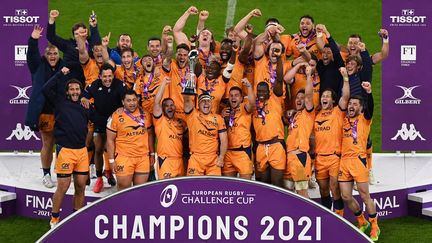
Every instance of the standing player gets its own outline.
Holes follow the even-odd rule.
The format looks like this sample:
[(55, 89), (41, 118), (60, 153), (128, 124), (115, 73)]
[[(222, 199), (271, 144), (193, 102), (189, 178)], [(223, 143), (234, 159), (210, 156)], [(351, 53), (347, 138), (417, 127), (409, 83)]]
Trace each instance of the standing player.
[(186, 125), (184, 121), (174, 116), (176, 108), (172, 99), (170, 98), (166, 98), (162, 100), (166, 88), (171, 81), (171, 78), (165, 77), (162, 81), (158, 91), (155, 97), (153, 108), (153, 121), (155, 128), (155, 133), (158, 141), (157, 150), (158, 159), (157, 162), (157, 173), (159, 179), (166, 179), (185, 175), (185, 170), (183, 160), (183, 136), (186, 129)]
[(134, 52), (133, 49), (129, 48), (125, 48), (121, 50), (121, 60), (122, 64), (121, 65), (117, 65), (117, 67), (115, 71), (115, 77), (123, 81), (129, 89), (132, 89), (135, 83), (140, 79), (141, 71), (140, 67), (138, 66), (134, 60), (134, 55), (133, 57)]
[(241, 87), (235, 86), (231, 87), (229, 94), (229, 107), (222, 113), (224, 117), (227, 128), (228, 140), (228, 150), (225, 155), (224, 166), (221, 173), (226, 176), (236, 177), (238, 172), (240, 178), (251, 179), (253, 171), (253, 164), (251, 160), (251, 155), (252, 151), (251, 146), (251, 135), (250, 131), (252, 122), (251, 114), (254, 110), (256, 105), (255, 103), (256, 99), (252, 86), (248, 80), (245, 77), (242, 81), (244, 86), (246, 86), (248, 90), (247, 102), (243, 102), (243, 96)]
[(40, 155), (43, 172), (43, 177), (42, 182), (45, 187), (50, 188), (55, 186), (51, 178), (51, 174), (50, 170), (53, 157), (52, 151), (54, 144), (54, 111), (52, 105), (47, 102), (41, 91), (43, 86), (48, 80), (52, 76), (64, 66), (64, 62), (60, 58), (57, 47), (50, 45), (45, 48), (44, 55), (41, 57), (38, 46), (38, 41), (44, 29), (38, 25), (35, 25), (32, 34), (28, 41), (27, 63), (32, 76), (32, 92), (28, 106), (26, 117), (25, 125), (29, 126), (33, 131), (39, 130), (42, 138), (42, 146)]
[[(122, 63), (121, 53), (123, 49), (128, 48), (132, 48), (132, 39), (130, 35), (126, 33), (122, 34), (121, 34), (118, 39), (116, 48), (113, 49), (109, 49), (108, 51), (110, 59), (113, 60), (116, 65), (121, 65)], [(133, 56), (134, 58), (134, 62), (137, 62), (139, 59), (138, 55), (135, 51)]]
[(160, 67), (162, 64), (162, 60), (163, 60), (161, 52), (162, 52), (162, 43), (160, 38), (158, 37), (152, 37), (148, 39), (147, 44), (147, 51), (148, 53), (152, 58), (155, 66)]
[(295, 111), (289, 115), (288, 136), (286, 141), (287, 147), (287, 169), (285, 172), (284, 177), (287, 186), (289, 180), (294, 181), (294, 187), (297, 193), (305, 198), (309, 198), (308, 191), (308, 182), (311, 176), (312, 171), (311, 168), (311, 159), (308, 152), (310, 147), (309, 146), (310, 137), (312, 132), (315, 116), (313, 101), (312, 67), (306, 65), (306, 71), (307, 81), (305, 89), (298, 91), (295, 97)]
[(117, 178), (118, 189), (122, 190), (129, 187), (147, 182), (149, 176), (150, 166), (154, 165), (155, 148), (154, 147), (154, 132), (151, 120), (150, 114), (143, 111), (139, 106), (139, 96), (132, 90), (127, 90), (122, 100), (124, 109), (122, 113), (114, 112), (107, 122), (107, 151), (110, 165)]
[(341, 198), (340, 191), (337, 179), (341, 152), (342, 132), (343, 119), (345, 118), (346, 109), (349, 97), (349, 82), (347, 73), (345, 68), (343, 66), (340, 71), (344, 78), (344, 84), (342, 92), (342, 96), (339, 100), (337, 105), (335, 106), (337, 96), (335, 91), (330, 89), (324, 90), (321, 96), (321, 108), (318, 112), (315, 119), (314, 128), (316, 155), (317, 153), (315, 168), (317, 181), (319, 185), (321, 197), (321, 204), (330, 209), (332, 208), (332, 200), (330, 196), (330, 190), (333, 196), (333, 207), (336, 213), (343, 216), (343, 201)]
[(220, 115), (211, 113), (212, 107), (212, 103), (211, 96), (207, 93), (203, 93), (198, 96), (198, 110), (194, 108), (194, 104), (190, 95), (184, 95), (184, 109), (186, 116), (187, 125), (189, 132), (189, 144), (191, 156), (188, 162), (187, 175), (189, 176), (204, 175), (221, 175), (221, 169), (224, 165), (224, 159), (228, 144), (226, 128), (223, 119)]
[[(308, 15), (303, 15), (305, 16), (300, 17), (299, 29), (299, 33), (292, 39), (288, 47), (286, 52), (287, 56), (299, 57), (302, 54), (298, 51), (297, 46), (302, 43), (310, 53), (315, 55), (319, 59), (321, 59), (321, 55), (322, 49), (317, 44), (317, 36), (315, 30), (314, 21), (313, 17)], [(324, 36), (320, 38), (325, 38)]]
[[(369, 82), (362, 82), (362, 86), (366, 93), (366, 96), (351, 96), (349, 100), (347, 117), (344, 120), (343, 126), (342, 157), (340, 163), (340, 169), (338, 177), (342, 198), (348, 207), (357, 217), (359, 229), (364, 232), (372, 225), (371, 229), (370, 236), (373, 241), (377, 241), (379, 237), (380, 231), (378, 224), (376, 207), (370, 195), (369, 188), (369, 171), (367, 167), (366, 154), (366, 145), (372, 121), (373, 110), (374, 106), (371, 85)], [(369, 222), (365, 219), (362, 208), (352, 195), (353, 183), (357, 184), (358, 191), (366, 207), (369, 217)]]
[[(87, 124), (90, 118), (90, 110), (83, 107), (80, 103), (80, 98), (82, 90), (82, 86), (81, 82), (75, 79), (70, 79), (64, 84), (64, 75), (69, 74), (69, 68), (63, 67), (61, 71), (52, 77), (43, 87), (43, 91), (46, 98), (55, 105), (55, 115), (56, 121), (55, 123), (54, 134), (56, 141), (56, 160), (55, 171), (57, 174), (58, 185), (53, 197), (52, 215), (50, 224), (52, 228), (58, 224), (60, 211), (64, 196), (70, 186), (72, 173), (74, 183), (75, 191), (73, 199), (73, 206), (74, 210), (78, 210), (84, 205), (85, 187), (88, 176), (89, 163), (85, 143), (87, 132)], [(66, 86), (66, 94), (58, 91), (61, 86)]]

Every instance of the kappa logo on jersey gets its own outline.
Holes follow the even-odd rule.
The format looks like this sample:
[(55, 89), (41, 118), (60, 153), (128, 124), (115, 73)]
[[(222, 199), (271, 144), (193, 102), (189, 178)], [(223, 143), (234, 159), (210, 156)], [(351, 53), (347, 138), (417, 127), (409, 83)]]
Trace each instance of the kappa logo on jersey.
[(14, 47), (15, 65), (16, 66), (24, 66), (25, 63), (26, 65), (28, 45), (15, 45)]
[(33, 86), (31, 86), (21, 87), (13, 85), (9, 85), (12, 87), (16, 89), (18, 93), (15, 97), (9, 100), (9, 103), (14, 105), (17, 104), (28, 104), (30, 98), (29, 97), (27, 94), (27, 90)]
[(36, 135), (28, 126), (24, 126), (24, 130), (21, 123), (17, 123), (16, 126), (16, 128), (11, 132), (10, 136), (5, 139), (7, 140), (11, 140), (14, 138), (19, 141), (23, 140), (27, 141), (33, 138), (37, 140), (40, 140)]
[(391, 140), (398, 140), (400, 139), (404, 141), (410, 140), (411, 141), (419, 139), (422, 141), (423, 141), (427, 140), (421, 135), (420, 131), (417, 131), (414, 124), (410, 124), (409, 126), (409, 130), (406, 123), (402, 123), (400, 131), (399, 129), (396, 134)]
[(415, 9), (402, 9), (401, 11), (401, 15), (396, 15), (390, 16), (390, 20), (391, 22), (390, 26), (410, 26), (415, 27), (422, 26), (422, 27), (426, 26), (426, 16), (418, 15), (415, 14)]
[(33, 16), (29, 15), (29, 10), (27, 9), (15, 9), (14, 14), (14, 15), (7, 16), (3, 16), (3, 26), (33, 26), (34, 24), (38, 24), (40, 17), (41, 16)]
[(175, 201), (177, 197), (178, 193), (178, 189), (175, 185), (171, 184), (172, 185), (169, 185), (163, 189), (160, 195), (160, 204), (165, 208), (167, 208), (171, 206)]
[(398, 98), (395, 100), (395, 104), (402, 105), (406, 104), (410, 105), (415, 104), (413, 105), (418, 105), (421, 103), (421, 99), (414, 97), (412, 93), (415, 88), (420, 87), (420, 85), (409, 87), (402, 86), (398, 85), (395, 85), (398, 87), (402, 89), (404, 93), (402, 97)]
[(316, 123), (320, 126), (324, 124), (324, 123), (328, 121), (329, 120), (325, 120), (321, 121), (316, 121)]
[(400, 54), (401, 66), (410, 66), (410, 64), (415, 64), (416, 62), (416, 45), (401, 45), (401, 52)]

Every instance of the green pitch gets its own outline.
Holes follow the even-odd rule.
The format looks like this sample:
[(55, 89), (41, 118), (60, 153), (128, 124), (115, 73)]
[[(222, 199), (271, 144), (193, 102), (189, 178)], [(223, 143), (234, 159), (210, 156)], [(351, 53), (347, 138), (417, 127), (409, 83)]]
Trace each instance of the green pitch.
[[(57, 31), (61, 37), (71, 37), (71, 27), (74, 23), (81, 22), (88, 24), (88, 18), (93, 9), (96, 13), (98, 18), (100, 34), (104, 36), (111, 31), (112, 35), (110, 46), (115, 47), (119, 34), (128, 33), (133, 36), (133, 47), (142, 56), (146, 51), (146, 40), (152, 36), (160, 36), (163, 26), (168, 25), (174, 26), (175, 22), (189, 6), (194, 5), (200, 10), (207, 10), (211, 13), (206, 24), (214, 33), (216, 40), (223, 40), (228, 1), (216, 0), (185, 1), (135, 0), (114, 1), (110, 0), (77, 0), (71, 1), (49, 0), (49, 9), (56, 9), (60, 11), (60, 15), (57, 21)], [(381, 46), (381, 41), (377, 33), (381, 26), (381, 1), (377, 0), (358, 1), (348, 0), (324, 0), (320, 1), (308, 0), (274, 0), (270, 1), (260, 0), (237, 0), (234, 24), (254, 8), (259, 8), (264, 16), (252, 20), (255, 34), (262, 32), (265, 20), (270, 17), (278, 18), (281, 23), (286, 29), (286, 33), (294, 33), (298, 32), (299, 17), (305, 14), (313, 16), (316, 24), (321, 23), (326, 25), (329, 31), (338, 43), (345, 45), (350, 34), (357, 33), (361, 35), (370, 53), (380, 52)], [(381, 65), (375, 65), (373, 76), (373, 91), (375, 102), (374, 122), (372, 128), (372, 135), (374, 152), (381, 152)], [(184, 31), (189, 35), (195, 32), (198, 16), (191, 16)], [(391, 50), (390, 56), (395, 54), (394, 50)]]

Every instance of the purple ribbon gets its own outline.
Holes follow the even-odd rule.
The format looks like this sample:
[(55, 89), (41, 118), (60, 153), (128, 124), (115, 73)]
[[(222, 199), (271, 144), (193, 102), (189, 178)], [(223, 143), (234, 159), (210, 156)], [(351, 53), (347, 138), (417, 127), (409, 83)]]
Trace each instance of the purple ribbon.
[(358, 134), (357, 131), (358, 117), (354, 122), (354, 124), (351, 126), (351, 123), (349, 120), (352, 130), (353, 143), (355, 146), (358, 142), (357, 141)]
[[(208, 79), (207, 78), (206, 76), (205, 81), (206, 90), (210, 95), (214, 90), (214, 86), (215, 86), (217, 82), (216, 83), (216, 79), (212, 82), (210, 83)], [(210, 88), (209, 90), (209, 86), (210, 84)]]
[(273, 70), (272, 64), (270, 60), (269, 63), (269, 67), (270, 75), (270, 79), (271, 87), (274, 88), (276, 77), (276, 70)]
[(209, 56), (212, 54), (210, 50), (208, 57), (207, 55), (206, 55), (202, 49), (203, 48), (198, 48), (199, 51), (203, 56), (205, 60), (206, 65), (210, 64), (209, 63)]
[(262, 124), (265, 125), (265, 119), (266, 115), (265, 110), (265, 102), (263, 102), (263, 106), (261, 107), (260, 108), (260, 103), (257, 98), (256, 100), (256, 104), (258, 117), (262, 119)]
[(307, 40), (305, 41), (307, 42), (303, 42), (301, 39), (302, 36), (300, 31), (298, 34), (299, 38), (299, 42), (305, 45), (306, 48), (307, 46), (307, 45), (313, 38), (314, 36), (315, 38), (315, 32), (313, 29), (309, 36)]
[(150, 86), (152, 83), (154, 75), (152, 71), (152, 73), (151, 73), (148, 81), (146, 84), (143, 80), (143, 85), (142, 85), (144, 97), (147, 98), (148, 98), (148, 90)]
[(145, 127), (144, 118), (144, 114), (142, 110), (143, 109), (139, 109), (140, 114), (140, 118), (139, 120), (129, 112), (126, 109), (124, 110), (125, 114), (126, 114), (132, 119), (136, 122), (142, 127)]

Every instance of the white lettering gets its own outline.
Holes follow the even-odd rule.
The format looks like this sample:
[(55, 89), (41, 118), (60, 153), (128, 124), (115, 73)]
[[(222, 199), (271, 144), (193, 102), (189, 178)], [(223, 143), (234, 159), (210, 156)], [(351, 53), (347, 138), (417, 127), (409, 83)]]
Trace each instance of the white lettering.
[(225, 216), (225, 220), (224, 222), (220, 216), (218, 216), (217, 219), (216, 228), (217, 236), (216, 236), (219, 241), (222, 238), (221, 235), (222, 232), (225, 238), (225, 239), (229, 240), (230, 238), (230, 216)]
[(137, 239), (137, 238), (141, 239), (145, 239), (145, 237), (143, 225), (142, 219), (140, 215), (136, 215), (134, 221), (131, 237), (131, 239)]
[[(212, 223), (211, 218), (205, 215), (203, 216), (201, 216), (198, 220), (198, 235), (200, 238), (201, 239), (206, 240), (210, 239), (210, 238), (212, 234)], [(204, 234), (204, 221), (206, 222), (207, 234)]]
[(151, 215), (150, 217), (149, 228), (149, 239), (154, 239), (154, 235), (155, 227), (160, 227), (160, 239), (165, 239), (165, 216), (159, 216), (157, 219), (155, 216)]
[[(294, 235), (294, 223), (292, 218), (288, 216), (284, 216), (280, 218), (279, 223), (279, 235), (280, 239), (285, 240), (283, 241), (288, 241), (292, 239)], [(287, 228), (288, 230), (288, 235), (285, 235), (284, 232), (284, 228)], [(288, 223), (288, 227), (284, 227), (284, 222), (286, 222)]]
[(236, 217), (234, 221), (234, 227), (237, 229), (234, 233), (235, 238), (239, 240), (243, 240), (247, 238), (248, 234), (248, 230), (243, 226), (248, 226), (248, 222), (247, 218), (243, 216), (238, 216), (240, 217)]
[(101, 234), (100, 227), (101, 221), (103, 221), (102, 223), (106, 225), (109, 221), (107, 217), (104, 215), (98, 215), (95, 219), (95, 236), (99, 239), (106, 239), (108, 237), (109, 231), (107, 230), (103, 230), (103, 231)]
[(172, 215), (170, 218), (170, 239), (175, 239), (175, 237), (176, 231), (180, 231), (183, 227), (184, 225), (184, 221), (182, 217), (177, 215)]
[(113, 218), (113, 239), (118, 239), (118, 233), (119, 229), (121, 231), (122, 239), (126, 239), (127, 237), (127, 217), (126, 215), (122, 215), (121, 224), (118, 220), (118, 215), (114, 215)]

